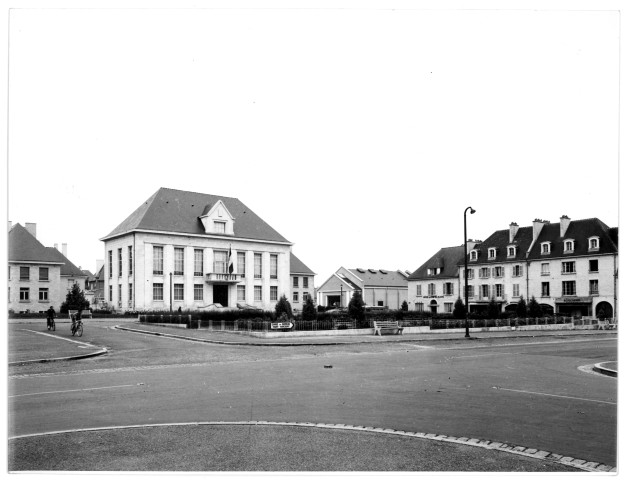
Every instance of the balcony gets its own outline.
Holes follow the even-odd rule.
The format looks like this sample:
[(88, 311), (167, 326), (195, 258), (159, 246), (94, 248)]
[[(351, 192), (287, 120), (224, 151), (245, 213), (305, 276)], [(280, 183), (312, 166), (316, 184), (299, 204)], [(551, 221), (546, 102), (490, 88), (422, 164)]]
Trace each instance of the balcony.
[(216, 283), (225, 284), (223, 283), (230, 284), (238, 284), (241, 280), (241, 274), (235, 273), (206, 273), (206, 282), (210, 284)]

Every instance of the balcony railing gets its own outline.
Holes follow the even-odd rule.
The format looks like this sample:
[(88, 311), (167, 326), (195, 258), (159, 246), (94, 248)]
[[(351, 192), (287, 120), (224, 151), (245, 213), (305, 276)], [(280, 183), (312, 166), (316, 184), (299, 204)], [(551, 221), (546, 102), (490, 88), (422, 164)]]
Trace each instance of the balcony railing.
[(206, 281), (209, 283), (239, 283), (241, 280), (241, 274), (235, 273), (211, 273), (206, 273)]

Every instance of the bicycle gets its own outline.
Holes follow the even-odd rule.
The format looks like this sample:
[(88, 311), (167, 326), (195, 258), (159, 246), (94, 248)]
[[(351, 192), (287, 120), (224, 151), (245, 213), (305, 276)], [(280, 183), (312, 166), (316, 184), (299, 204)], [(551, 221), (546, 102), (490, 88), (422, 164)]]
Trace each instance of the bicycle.
[(82, 336), (83, 332), (83, 324), (81, 319), (77, 319), (73, 322), (72, 323), (71, 328), (72, 336), (76, 335), (80, 337)]
[(55, 323), (54, 318), (48, 318), (47, 321), (47, 329), (50, 330), (55, 331)]

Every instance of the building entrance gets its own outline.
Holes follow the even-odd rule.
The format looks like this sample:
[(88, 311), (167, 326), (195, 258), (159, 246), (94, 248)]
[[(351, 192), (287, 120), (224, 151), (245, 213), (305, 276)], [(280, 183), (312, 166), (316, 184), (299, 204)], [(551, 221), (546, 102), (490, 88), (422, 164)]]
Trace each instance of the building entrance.
[(223, 285), (213, 284), (213, 303), (218, 303), (225, 307), (229, 306), (228, 305), (228, 285)]

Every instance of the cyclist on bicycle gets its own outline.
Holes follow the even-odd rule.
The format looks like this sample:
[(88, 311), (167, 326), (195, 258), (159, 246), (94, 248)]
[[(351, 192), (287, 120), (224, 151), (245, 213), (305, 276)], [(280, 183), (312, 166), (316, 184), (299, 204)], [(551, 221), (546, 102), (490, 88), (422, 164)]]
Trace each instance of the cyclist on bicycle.
[(55, 318), (56, 314), (54, 309), (51, 305), (47, 311), (47, 325), (50, 326), (53, 319)]

